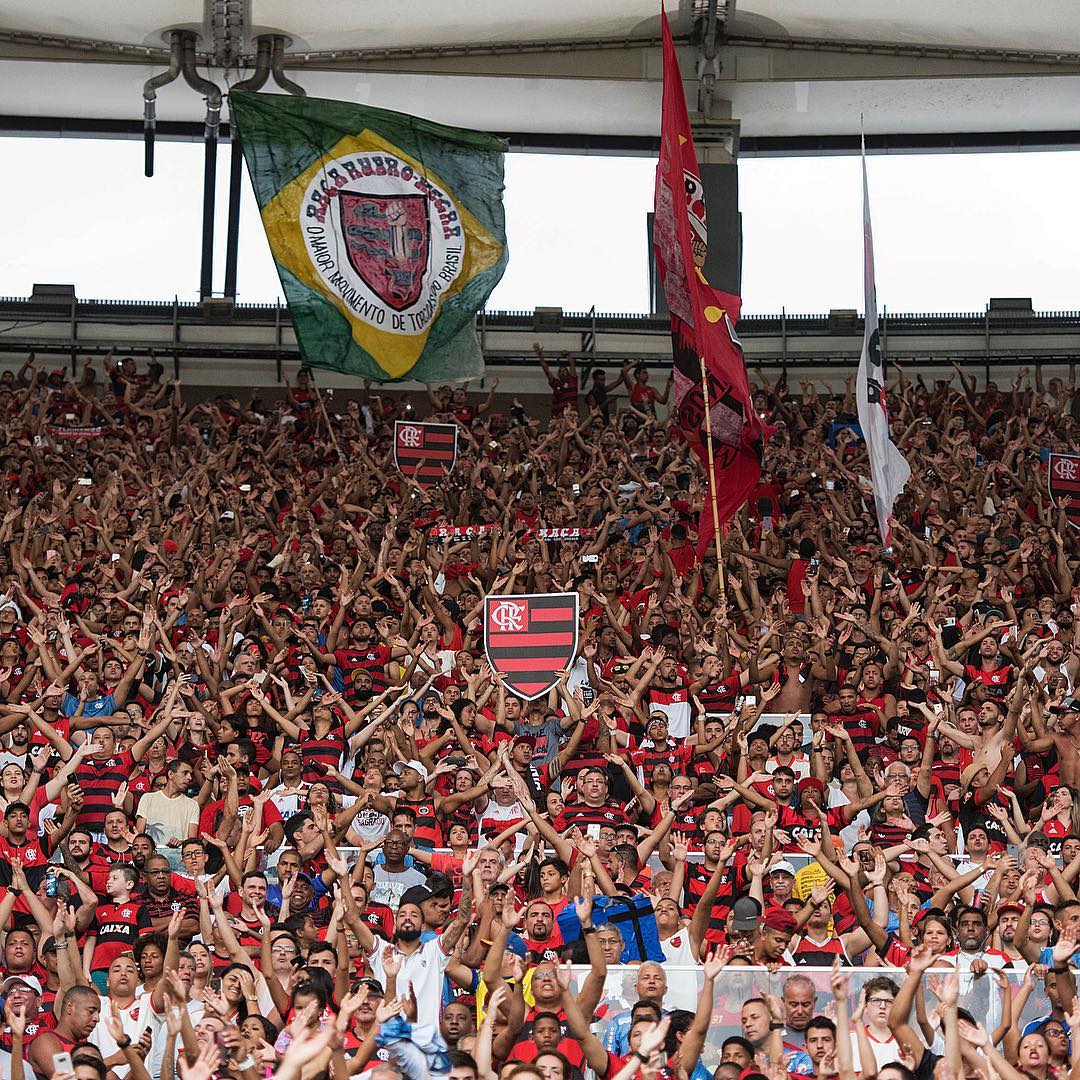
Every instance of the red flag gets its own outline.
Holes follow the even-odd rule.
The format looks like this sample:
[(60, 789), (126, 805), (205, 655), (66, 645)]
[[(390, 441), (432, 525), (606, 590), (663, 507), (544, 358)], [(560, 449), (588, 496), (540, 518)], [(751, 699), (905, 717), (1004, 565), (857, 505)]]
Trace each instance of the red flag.
[[(656, 260), (671, 317), (673, 349), (675, 408), (686, 438), (708, 468), (705, 404), (700, 358), (704, 356), (715, 471), (709, 486), (715, 486), (719, 524), (724, 526), (743, 505), (759, 481), (763, 446), (774, 430), (763, 424), (753, 405), (744, 359), (734, 328), (740, 312), (741, 298), (712, 288), (702, 273), (707, 245), (705, 202), (679, 67), (666, 13), (662, 10), (664, 72), (660, 154), (656, 174), (653, 239)], [(704, 551), (714, 533), (710, 493), (699, 521), (699, 551)]]

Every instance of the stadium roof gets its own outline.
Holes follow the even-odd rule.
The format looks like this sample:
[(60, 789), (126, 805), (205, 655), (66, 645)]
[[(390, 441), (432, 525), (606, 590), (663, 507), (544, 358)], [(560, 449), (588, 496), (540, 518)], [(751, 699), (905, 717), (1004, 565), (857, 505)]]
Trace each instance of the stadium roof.
[[(81, 0), (0, 0), (0, 90), (6, 130), (58, 130), (51, 120), (141, 122), (143, 82), (168, 62), (167, 31), (181, 26), (197, 31), (200, 71), (223, 87), (250, 73), (256, 34), (270, 30), (288, 35), (285, 70), (312, 95), (358, 100), (494, 131), (577, 136), (586, 145), (592, 136), (653, 137), (657, 127), (660, 69), (658, 0), (458, 0), (410, 0), (402, 5), (375, 0), (122, 0), (94, 4)], [(684, 75), (691, 76), (713, 5), (718, 33), (718, 96), (730, 100), (744, 138), (852, 135), (865, 113), (867, 131), (911, 135), (945, 133), (1070, 132), (1080, 88), (1080, 52), (1070, 51), (1080, 39), (1080, 7), (1071, 0), (1047, 0), (1019, 7), (1013, 0), (908, 0), (902, 5), (873, 0), (736, 0), (667, 0), (676, 33), (685, 44)], [(205, 111), (200, 95), (178, 81), (158, 92), (158, 120), (198, 122)]]

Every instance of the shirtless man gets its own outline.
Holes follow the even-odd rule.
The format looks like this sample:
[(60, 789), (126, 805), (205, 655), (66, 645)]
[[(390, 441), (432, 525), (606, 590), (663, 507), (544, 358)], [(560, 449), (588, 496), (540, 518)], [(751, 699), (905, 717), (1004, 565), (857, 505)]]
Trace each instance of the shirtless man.
[(771, 708), (778, 713), (808, 713), (816, 680), (833, 681), (837, 675), (835, 660), (826, 652), (827, 625), (814, 623), (812, 631), (809, 624), (799, 623), (790, 630), (785, 638), (780, 659), (773, 664), (763, 666), (762, 678), (776, 677), (780, 681), (781, 692), (771, 703)]
[(1019, 727), (1020, 741), (1025, 752), (1046, 753), (1052, 749), (1056, 752), (1060, 768), (1061, 783), (1075, 789), (1080, 779), (1080, 708), (1074, 707), (1078, 704), (1075, 699), (1069, 698), (1063, 712), (1052, 730), (1045, 729), (1035, 709), (1031, 714), (1036, 733), (1033, 738), (1024, 724)]

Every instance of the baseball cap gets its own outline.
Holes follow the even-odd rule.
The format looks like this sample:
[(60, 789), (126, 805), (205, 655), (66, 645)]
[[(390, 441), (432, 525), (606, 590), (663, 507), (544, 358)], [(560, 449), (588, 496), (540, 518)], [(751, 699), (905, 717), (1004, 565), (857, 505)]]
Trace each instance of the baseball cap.
[(427, 782), (429, 775), (427, 768), (418, 760), (413, 759), (406, 761), (398, 761), (394, 763), (393, 770), (395, 774), (400, 777), (405, 768), (410, 768), (417, 772), (425, 783)]
[(866, 546), (860, 546), (853, 549), (852, 556), (856, 557), (860, 555), (871, 555), (871, 549)]
[(768, 873), (783, 872), (795, 877), (796, 872), (794, 865), (790, 861), (782, 860), (773, 865), (770, 869)]
[(425, 901), (431, 898), (432, 894), (430, 890), (424, 885), (417, 885), (406, 890), (401, 897), (398, 907), (409, 904), (419, 907)]
[(757, 927), (761, 914), (761, 905), (751, 897), (742, 897), (735, 901), (732, 911), (733, 916), (731, 926), (732, 930), (746, 932), (752, 931)]
[(800, 780), (797, 786), (798, 793), (801, 795), (805, 790), (815, 790), (820, 794), (824, 794), (824, 784), (818, 777), (807, 776)]
[(0, 993), (6, 993), (13, 985), (22, 984), (40, 996), (42, 993), (42, 989), (39, 979), (32, 975), (11, 975), (4, 980), (0, 987)]
[(785, 908), (774, 908), (767, 912), (762, 921), (762, 926), (769, 929), (784, 933), (792, 933), (796, 930), (797, 924), (794, 915)]
[(513, 739), (512, 745), (515, 747), (523, 745), (535, 749), (537, 740), (535, 736), (525, 735), (519, 735)]

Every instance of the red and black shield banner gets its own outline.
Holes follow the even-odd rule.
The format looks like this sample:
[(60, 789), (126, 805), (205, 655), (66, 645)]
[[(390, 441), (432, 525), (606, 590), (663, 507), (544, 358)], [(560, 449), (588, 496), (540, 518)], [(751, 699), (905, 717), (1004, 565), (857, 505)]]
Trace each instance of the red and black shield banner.
[(338, 195), (345, 245), (350, 264), (359, 276), (386, 305), (398, 311), (412, 306), (420, 297), (429, 260), (430, 234), (427, 197), (423, 194), (407, 195), (402, 194), (386, 195), (341, 191)]
[(557, 671), (568, 668), (576, 655), (579, 623), (579, 600), (577, 592), (521, 595), (490, 595), (485, 598), (484, 615), (484, 638), (486, 655), (494, 670), (502, 675), (507, 689), (523, 699), (531, 700), (546, 694), (558, 681)]
[(412, 477), (422, 486), (428, 486), (441, 481), (452, 470), (456, 460), (458, 425), (403, 421), (396, 421), (394, 437), (394, 461), (399, 470), (408, 477)]
[(1050, 496), (1056, 507), (1064, 496), (1068, 496), (1072, 501), (1066, 512), (1071, 525), (1080, 530), (1080, 455), (1056, 453), (1050, 453), (1048, 464), (1048, 488)]

